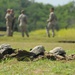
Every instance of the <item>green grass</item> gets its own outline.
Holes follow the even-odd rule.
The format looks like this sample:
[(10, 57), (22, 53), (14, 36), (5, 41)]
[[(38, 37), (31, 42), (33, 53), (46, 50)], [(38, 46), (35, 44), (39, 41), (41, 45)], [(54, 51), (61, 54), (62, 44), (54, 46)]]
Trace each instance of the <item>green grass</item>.
[(75, 61), (66, 61), (68, 62), (64, 61), (56, 61), (46, 60), (48, 59), (41, 60), (34, 62), (30, 62), (16, 61), (16, 59), (11, 59), (13, 60), (8, 60), (5, 62), (1, 62), (0, 65), (0, 75), (74, 75), (75, 73)]
[[(75, 75), (75, 60), (69, 61), (53, 61), (46, 59), (42, 59), (34, 62), (32, 61), (27, 62), (25, 61), (17, 61), (17, 59), (15, 58), (11, 59), (7, 59), (0, 62), (0, 75)], [(0, 44), (4, 44), (5, 43), (9, 44), (14, 48), (19, 49), (17, 48), (22, 49), (24, 49), (29, 51), (29, 49), (34, 47), (38, 45), (43, 45), (45, 47), (46, 51), (49, 51), (55, 47), (59, 46), (63, 48), (66, 51), (67, 55), (75, 54), (75, 44), (73, 43), (58, 43), (58, 41), (63, 40), (75, 40), (75, 29), (63, 29), (57, 32), (56, 30), (56, 35), (53, 39), (53, 37), (48, 38), (46, 34), (46, 31), (44, 30), (37, 30), (29, 33), (30, 35), (30, 36), (28, 39), (26, 36), (23, 38), (21, 37), (21, 33), (15, 32), (13, 37), (1, 36), (0, 39)], [(0, 32), (0, 34), (5, 34), (5, 32)]]
[[(50, 38), (47, 37), (46, 30), (39, 30), (33, 31), (29, 33), (30, 37), (28, 39), (26, 36), (23, 38), (21, 37), (21, 33), (19, 33), (15, 32), (13, 37), (9, 37), (5, 36), (4, 37), (0, 37), (0, 41), (4, 42), (3, 41), (5, 42), (6, 41), (14, 42), (12, 41), (21, 42), (25, 41), (28, 42), (35, 42), (33, 41), (37, 42), (41, 42), (46, 43), (47, 42), (48, 43), (53, 42), (57, 42), (61, 40), (68, 40), (73, 41), (74, 40), (75, 42), (75, 29), (61, 29), (63, 30), (56, 31), (56, 35), (53, 39), (52, 35)], [(5, 32), (0, 32), (1, 34), (5, 34)], [(50, 33), (51, 33), (51, 32), (50, 31)]]

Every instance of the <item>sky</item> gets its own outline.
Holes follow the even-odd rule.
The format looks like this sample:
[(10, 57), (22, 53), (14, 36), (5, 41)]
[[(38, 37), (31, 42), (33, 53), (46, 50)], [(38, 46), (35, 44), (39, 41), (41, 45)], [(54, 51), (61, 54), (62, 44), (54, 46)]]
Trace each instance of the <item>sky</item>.
[(46, 4), (47, 4), (47, 3), (55, 6), (62, 5), (66, 4), (72, 1), (75, 1), (75, 0), (35, 0), (35, 2), (40, 2)]

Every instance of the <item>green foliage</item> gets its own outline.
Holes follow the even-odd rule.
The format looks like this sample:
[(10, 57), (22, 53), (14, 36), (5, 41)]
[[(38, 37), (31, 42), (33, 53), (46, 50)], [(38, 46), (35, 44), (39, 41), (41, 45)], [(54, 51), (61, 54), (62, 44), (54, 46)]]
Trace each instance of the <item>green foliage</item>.
[[(0, 0), (0, 18), (1, 16), (0, 21), (0, 27), (5, 27), (5, 17), (6, 11), (8, 8), (12, 9), (10, 8), (14, 9), (16, 18), (16, 23), (15, 24), (17, 25), (15, 25), (17, 28), (18, 23), (17, 19), (19, 15), (21, 10), (24, 9), (26, 14), (27, 14), (28, 18), (28, 30), (30, 31), (38, 29), (44, 29), (46, 27), (47, 23), (46, 21), (48, 18), (50, 11), (49, 12), (50, 7), (54, 7), (52, 5), (48, 4), (46, 4), (34, 2), (31, 0)], [(70, 28), (75, 27), (74, 25), (75, 23), (74, 21), (75, 19), (74, 15), (75, 17), (75, 12), (74, 8), (72, 4), (72, 2), (69, 3), (63, 6), (59, 6), (55, 7), (55, 14), (57, 15), (58, 21), (58, 27), (56, 28), (60, 27), (58, 28)]]
[[(37, 29), (40, 29), (45, 27), (48, 14), (47, 16), (46, 14), (50, 13), (48, 11), (51, 6), (52, 5), (44, 5), (41, 3), (33, 3), (32, 1), (26, 0), (13, 0), (15, 1), (11, 0), (0, 0), (0, 18), (1, 16), (0, 20), (1, 22), (0, 23), (0, 27), (3, 27), (1, 26), (5, 27), (5, 17), (4, 19), (6, 12), (6, 11), (8, 8), (12, 9), (10, 8), (14, 9), (16, 18), (16, 27), (18, 24), (17, 19), (19, 15), (21, 10), (23, 9), (27, 12), (24, 12), (27, 14), (28, 18), (28, 27), (29, 31)], [(47, 12), (46, 10), (47, 8)]]
[(74, 8), (72, 4), (74, 3), (71, 2), (63, 6), (59, 6), (55, 8), (57, 9), (55, 10), (57, 15), (59, 24), (58, 23), (59, 28), (68, 28), (72, 27), (74, 26), (71, 26), (75, 24), (74, 20), (75, 20), (74, 16), (75, 16), (74, 12), (75, 14), (75, 12)]

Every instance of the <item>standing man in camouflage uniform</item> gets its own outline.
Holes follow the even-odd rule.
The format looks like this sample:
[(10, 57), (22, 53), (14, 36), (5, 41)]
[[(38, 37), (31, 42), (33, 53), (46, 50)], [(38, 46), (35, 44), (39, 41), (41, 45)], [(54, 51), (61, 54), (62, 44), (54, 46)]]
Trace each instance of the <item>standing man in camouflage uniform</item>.
[(14, 27), (15, 21), (14, 10), (12, 9), (11, 8), (10, 12), (12, 19), (13, 17), (12, 22), (12, 37), (13, 35)]
[(50, 36), (49, 30), (52, 29), (52, 36), (54, 37), (55, 36), (55, 32), (54, 32), (57, 19), (56, 15), (54, 13), (54, 8), (51, 8), (50, 11), (49, 19), (47, 20), (48, 24), (46, 28), (47, 30), (47, 34), (49, 38)]
[(29, 35), (27, 31), (27, 26), (26, 28), (27, 24), (27, 17), (24, 13), (24, 10), (22, 10), (21, 13), (18, 18), (19, 24), (20, 22), (19, 26), (22, 33), (22, 37), (24, 37), (24, 32), (25, 32), (27, 37), (29, 37)]
[(12, 18), (10, 14), (10, 9), (7, 9), (7, 12), (5, 17), (6, 21), (7, 32), (7, 36), (12, 36)]

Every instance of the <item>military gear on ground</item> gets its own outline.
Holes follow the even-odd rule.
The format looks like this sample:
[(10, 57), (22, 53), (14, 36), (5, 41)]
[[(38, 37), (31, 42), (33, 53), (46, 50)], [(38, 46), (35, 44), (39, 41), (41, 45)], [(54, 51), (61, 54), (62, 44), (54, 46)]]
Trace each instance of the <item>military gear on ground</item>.
[(67, 58), (60, 55), (51, 54), (47, 54), (44, 56), (51, 60), (65, 60)]
[(72, 55), (66, 56), (66, 60), (75, 60), (75, 54), (70, 54)]
[(34, 54), (25, 50), (19, 50), (16, 56), (18, 61), (28, 61), (32, 59), (30, 57)]
[(0, 53), (4, 55), (9, 54), (15, 53), (14, 52), (14, 48), (13, 50), (9, 44), (3, 44), (1, 45), (0, 46)]
[(55, 47), (54, 49), (49, 51), (51, 54), (58, 55), (65, 56), (66, 53), (63, 48), (59, 47)]
[(40, 55), (44, 55), (45, 49), (42, 45), (41, 45), (34, 47), (30, 52), (34, 54), (31, 56), (36, 57)]
[(0, 59), (4, 58), (3, 57), (3, 54), (0, 53)]

